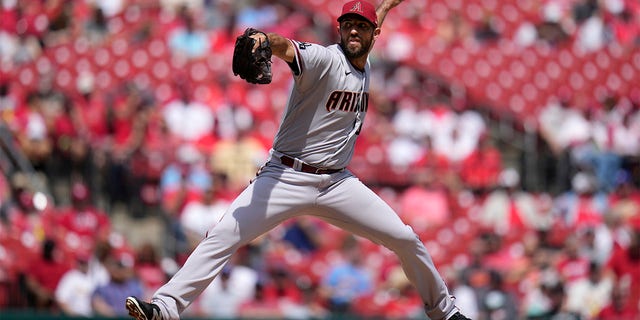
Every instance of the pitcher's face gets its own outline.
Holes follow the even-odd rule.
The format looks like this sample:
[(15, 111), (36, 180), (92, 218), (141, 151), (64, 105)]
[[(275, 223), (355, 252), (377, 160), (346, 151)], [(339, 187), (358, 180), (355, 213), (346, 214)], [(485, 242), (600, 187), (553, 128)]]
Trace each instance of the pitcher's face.
[(347, 17), (340, 21), (339, 30), (341, 40), (340, 44), (347, 58), (352, 59), (360, 58), (368, 54), (373, 44), (375, 27), (369, 22), (354, 15)]

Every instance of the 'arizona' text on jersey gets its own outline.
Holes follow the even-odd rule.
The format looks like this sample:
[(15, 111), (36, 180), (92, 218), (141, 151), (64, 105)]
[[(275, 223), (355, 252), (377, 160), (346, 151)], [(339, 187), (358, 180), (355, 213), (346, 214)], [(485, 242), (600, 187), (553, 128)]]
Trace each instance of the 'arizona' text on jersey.
[(364, 92), (335, 91), (329, 95), (326, 105), (326, 110), (328, 111), (337, 110), (351, 112), (366, 112), (368, 107), (368, 93)]

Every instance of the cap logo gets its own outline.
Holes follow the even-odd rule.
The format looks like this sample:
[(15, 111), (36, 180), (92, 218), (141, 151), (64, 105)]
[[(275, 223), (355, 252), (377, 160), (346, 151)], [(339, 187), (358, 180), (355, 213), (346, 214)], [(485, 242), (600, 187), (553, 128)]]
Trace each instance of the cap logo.
[(345, 15), (349, 14), (353, 14), (358, 15), (370, 22), (377, 27), (377, 17), (376, 10), (372, 4), (366, 1), (359, 1), (350, 1), (344, 4), (342, 8), (342, 14), (337, 18), (339, 23)]
[(354, 4), (350, 10), (352, 12), (358, 12), (362, 13), (363, 12), (361, 2), (358, 2)]

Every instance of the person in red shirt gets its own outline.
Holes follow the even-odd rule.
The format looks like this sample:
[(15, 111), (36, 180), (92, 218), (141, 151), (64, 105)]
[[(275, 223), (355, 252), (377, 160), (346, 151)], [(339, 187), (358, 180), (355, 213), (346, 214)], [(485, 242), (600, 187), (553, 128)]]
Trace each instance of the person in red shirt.
[(239, 316), (242, 318), (263, 317), (270, 318), (282, 318), (283, 313), (277, 299), (266, 294), (264, 283), (260, 281), (256, 283), (254, 295), (253, 299), (251, 299), (241, 304), (239, 311)]
[(637, 312), (632, 309), (630, 303), (628, 303), (629, 298), (628, 293), (628, 289), (626, 289), (622, 286), (619, 285), (614, 287), (611, 293), (611, 299), (610, 303), (601, 310), (595, 319), (602, 320), (634, 319), (634, 315), (638, 316)]
[(628, 246), (619, 246), (615, 247), (607, 266), (614, 276), (617, 285), (626, 285), (629, 290), (629, 294), (625, 308), (628, 308), (633, 311), (635, 317), (640, 317), (640, 215), (628, 220), (631, 230), (631, 238)]
[(556, 268), (563, 281), (568, 284), (578, 280), (586, 278), (588, 276), (590, 263), (589, 259), (580, 253), (580, 240), (577, 235), (571, 234), (565, 240), (564, 247), (560, 256), (556, 264)]
[(167, 275), (161, 264), (160, 258), (156, 249), (151, 243), (145, 243), (136, 250), (136, 260), (134, 266), (134, 270), (136, 275), (141, 282), (145, 298), (150, 298), (155, 291), (165, 282), (167, 281)]
[(64, 240), (66, 245), (73, 247), (79, 246), (86, 250), (91, 250), (96, 242), (100, 240), (106, 240), (110, 233), (111, 223), (107, 214), (99, 209), (91, 205), (90, 191), (85, 183), (77, 181), (71, 186), (71, 206), (67, 208), (62, 208), (59, 218), (59, 222), (61, 229), (61, 236)]
[(41, 310), (56, 310), (54, 293), (61, 278), (72, 266), (66, 261), (62, 255), (62, 251), (58, 250), (56, 241), (47, 238), (42, 244), (42, 251), (40, 257), (31, 263), (25, 275), (25, 283), (30, 305)]
[(460, 176), (464, 183), (470, 188), (476, 190), (488, 190), (499, 183), (499, 178), (500, 174), (503, 170), (502, 156), (500, 150), (495, 146), (490, 138), (486, 135), (481, 135), (478, 147), (462, 161)]
[(264, 281), (263, 293), (267, 300), (273, 299), (274, 300), (281, 301), (285, 300), (291, 303), (298, 304), (302, 302), (302, 293), (300, 289), (296, 284), (294, 275), (287, 271), (286, 266), (279, 263), (278, 263), (269, 270), (269, 281)]

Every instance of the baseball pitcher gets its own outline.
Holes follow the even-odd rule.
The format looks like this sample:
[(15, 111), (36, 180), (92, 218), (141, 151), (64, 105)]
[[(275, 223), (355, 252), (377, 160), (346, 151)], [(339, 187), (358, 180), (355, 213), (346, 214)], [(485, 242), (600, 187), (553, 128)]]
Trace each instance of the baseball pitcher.
[(390, 10), (403, 0), (384, 0), (377, 8), (365, 1), (350, 1), (343, 6), (338, 22), (339, 43), (325, 46), (288, 39), (274, 33), (269, 34), (250, 28), (237, 38), (232, 67), (234, 73), (250, 83), (267, 84), (271, 82), (271, 56), (283, 59), (292, 71), (293, 85), (279, 129), (274, 139), (269, 159), (252, 182), (233, 202), (224, 216), (208, 233), (181, 268), (165, 285), (158, 289), (149, 303), (134, 297), (127, 298), (125, 304), (131, 316), (139, 320), (176, 319), (201, 293), (220, 272), (236, 250), (285, 221), (300, 215), (313, 215), (355, 234), (369, 239), (392, 250), (398, 257), (404, 271), (418, 291), (424, 303), (426, 315), (431, 319), (469, 319), (460, 313), (423, 243), (409, 226), (403, 223), (397, 214), (379, 197), (346, 169), (353, 155), (355, 143), (368, 110), (370, 71), (368, 55), (380, 33), (383, 21)]

